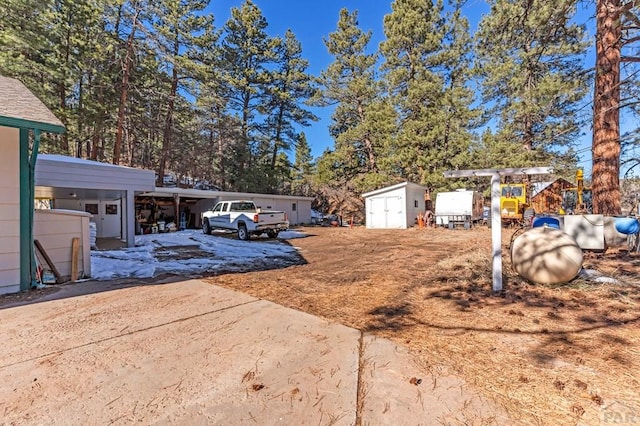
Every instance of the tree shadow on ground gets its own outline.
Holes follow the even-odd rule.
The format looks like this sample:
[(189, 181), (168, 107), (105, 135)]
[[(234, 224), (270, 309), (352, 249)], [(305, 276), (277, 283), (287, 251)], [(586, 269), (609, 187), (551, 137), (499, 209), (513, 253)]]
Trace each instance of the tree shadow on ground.
[[(363, 331), (368, 332), (388, 331), (396, 333), (420, 327), (447, 332), (473, 333), (508, 336), (521, 336), (526, 344), (528, 356), (538, 363), (548, 365), (562, 359), (580, 363), (583, 357), (594, 355), (623, 366), (631, 361), (628, 354), (621, 352), (620, 348), (630, 348), (634, 343), (624, 334), (623, 327), (640, 325), (640, 314), (636, 308), (640, 303), (640, 287), (628, 285), (604, 285), (584, 282), (563, 285), (547, 286), (530, 284), (518, 277), (504, 275), (504, 291), (494, 293), (485, 274), (467, 271), (460, 274), (455, 283), (451, 283), (451, 273), (430, 277), (429, 282), (414, 283), (413, 295), (420, 286), (420, 297), (413, 301), (381, 306), (369, 311), (370, 321)], [(429, 312), (438, 320), (431, 321), (425, 312)], [(474, 313), (483, 313), (482, 320)], [(404, 295), (397, 295), (400, 301)]]

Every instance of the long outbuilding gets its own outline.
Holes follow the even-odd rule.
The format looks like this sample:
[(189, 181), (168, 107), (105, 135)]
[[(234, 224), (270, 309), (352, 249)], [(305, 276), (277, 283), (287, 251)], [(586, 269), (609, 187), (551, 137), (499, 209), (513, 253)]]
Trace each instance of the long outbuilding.
[(171, 223), (175, 225), (174, 229), (199, 228), (201, 224), (201, 214), (219, 201), (238, 199), (254, 201), (261, 209), (280, 210), (286, 212), (291, 225), (311, 223), (311, 205), (314, 198), (300, 196), (201, 190), (176, 187), (155, 187), (155, 175), (153, 171), (122, 166), (58, 155), (39, 154), (35, 170), (35, 195), (37, 204), (44, 208), (72, 210), (90, 213), (95, 224), (97, 238), (121, 239), (129, 247), (135, 246), (135, 234), (168, 230)]

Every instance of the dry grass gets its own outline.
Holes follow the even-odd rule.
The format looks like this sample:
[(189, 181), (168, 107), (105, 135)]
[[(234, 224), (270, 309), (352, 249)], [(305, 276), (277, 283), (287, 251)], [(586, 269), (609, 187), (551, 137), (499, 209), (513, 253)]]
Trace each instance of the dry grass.
[[(495, 295), (491, 289), (490, 231), (483, 228), (469, 231), (440, 229), (396, 231), (376, 231), (361, 229), (310, 228), (305, 231), (315, 236), (291, 241), (308, 263), (284, 269), (210, 278), (213, 282), (394, 340), (408, 347), (434, 372), (455, 372), (486, 396), (501, 404), (516, 424), (597, 424), (611, 402), (640, 410), (636, 389), (640, 389), (640, 289), (637, 284), (602, 285), (578, 280), (566, 285), (546, 286), (529, 284), (510, 272), (507, 249), (510, 235), (505, 235), (504, 266), (504, 291)], [(639, 257), (609, 254), (589, 257), (585, 263), (609, 273), (618, 271), (618, 277), (627, 279), (640, 277)]]

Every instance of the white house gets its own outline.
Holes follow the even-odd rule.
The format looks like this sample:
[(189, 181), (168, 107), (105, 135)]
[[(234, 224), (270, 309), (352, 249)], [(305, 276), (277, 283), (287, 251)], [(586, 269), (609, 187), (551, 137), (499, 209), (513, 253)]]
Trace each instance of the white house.
[(423, 186), (409, 182), (405, 182), (362, 194), (365, 199), (366, 219), (366, 227), (373, 229), (395, 229), (393, 228), (405, 229), (415, 225), (418, 215), (423, 215), (425, 211), (425, 193), (428, 189)]
[(0, 159), (0, 294), (28, 290), (36, 281), (36, 260), (33, 246), (34, 234), (34, 174), (41, 132), (64, 133), (64, 126), (38, 98), (17, 79), (0, 76), (0, 91), (2, 98), (0, 105), (0, 148), (2, 152)]

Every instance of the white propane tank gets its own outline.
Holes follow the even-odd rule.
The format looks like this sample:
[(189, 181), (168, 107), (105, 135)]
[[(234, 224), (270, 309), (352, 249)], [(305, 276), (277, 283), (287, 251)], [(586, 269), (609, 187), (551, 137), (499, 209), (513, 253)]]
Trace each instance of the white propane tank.
[(577, 242), (569, 235), (555, 228), (545, 226), (529, 229), (515, 239), (511, 247), (511, 257), (513, 268), (519, 275), (532, 282), (543, 284), (556, 284), (570, 281), (577, 276), (582, 267), (583, 253)]

